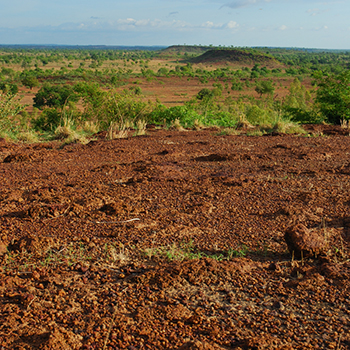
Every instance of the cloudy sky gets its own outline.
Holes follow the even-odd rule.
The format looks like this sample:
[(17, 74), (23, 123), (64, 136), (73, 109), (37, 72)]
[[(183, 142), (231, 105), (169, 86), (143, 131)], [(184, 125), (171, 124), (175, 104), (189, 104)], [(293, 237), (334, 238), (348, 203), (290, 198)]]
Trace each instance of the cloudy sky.
[(317, 0), (129, 0), (125, 1), (111, 0), (0, 0), (0, 44), (55, 44), (78, 45), (157, 45), (168, 46), (178, 44), (237, 46), (266, 46), (350, 49), (350, 0), (323, 1)]

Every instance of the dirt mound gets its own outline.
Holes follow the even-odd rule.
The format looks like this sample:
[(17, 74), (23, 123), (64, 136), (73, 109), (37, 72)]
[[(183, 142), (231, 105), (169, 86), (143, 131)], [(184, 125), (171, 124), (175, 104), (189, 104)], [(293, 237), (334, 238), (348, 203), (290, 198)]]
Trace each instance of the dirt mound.
[(328, 247), (328, 244), (323, 231), (314, 229), (315, 230), (310, 230), (302, 224), (298, 224), (298, 225), (288, 228), (285, 234), (285, 239), (289, 250), (291, 254), (298, 258), (305, 257), (313, 257), (318, 255), (324, 253)]
[(248, 50), (230, 49), (216, 49), (207, 51), (200, 56), (191, 59), (191, 63), (215, 63), (219, 64), (230, 63), (235, 63), (251, 65), (258, 64), (267, 65), (265, 66), (274, 65), (282, 65), (276, 59), (269, 55), (261, 52)]

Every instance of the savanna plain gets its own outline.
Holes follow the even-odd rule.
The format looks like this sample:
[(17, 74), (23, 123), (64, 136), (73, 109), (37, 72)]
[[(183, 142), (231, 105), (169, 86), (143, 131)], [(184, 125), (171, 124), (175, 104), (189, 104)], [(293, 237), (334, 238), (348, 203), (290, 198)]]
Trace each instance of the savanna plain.
[(175, 46), (160, 50), (122, 50), (102, 48), (0, 48), (0, 99), (0, 349), (129, 349), (219, 350), (227, 349), (350, 349), (350, 201), (349, 52), (331, 51)]

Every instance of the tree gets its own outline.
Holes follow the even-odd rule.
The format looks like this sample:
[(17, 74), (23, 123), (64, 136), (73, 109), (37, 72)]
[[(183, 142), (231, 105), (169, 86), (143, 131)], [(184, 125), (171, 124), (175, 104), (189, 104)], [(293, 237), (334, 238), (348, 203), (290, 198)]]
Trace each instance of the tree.
[(262, 81), (258, 81), (256, 84), (255, 91), (260, 94), (260, 96), (261, 98), (263, 94), (268, 94), (272, 95), (275, 89), (271, 80), (266, 80)]
[(332, 74), (324, 76), (321, 72), (315, 72), (313, 76), (314, 76), (318, 88), (316, 92), (316, 98), (315, 102), (317, 103), (319, 110), (324, 116), (328, 122), (335, 124), (340, 124), (342, 120), (350, 120), (350, 71), (347, 70), (338, 75)]
[(204, 117), (206, 117), (209, 109), (212, 105), (215, 97), (214, 91), (207, 88), (203, 88), (197, 93), (196, 98), (196, 99), (200, 101), (200, 105), (201, 105), (204, 111)]
[(52, 85), (47, 83), (43, 85), (34, 98), (34, 104), (33, 106), (37, 108), (42, 109), (46, 106), (51, 107), (61, 108), (69, 101), (75, 102), (78, 100), (79, 96), (73, 89), (70, 85)]
[(6, 82), (6, 81), (4, 82), (0, 82), (0, 90), (5, 94), (10, 94), (14, 95), (18, 93), (18, 86), (15, 84), (10, 82)]
[(31, 91), (33, 87), (37, 87), (39, 85), (39, 81), (38, 80), (36, 77), (27, 75), (28, 76), (23, 77), (21, 81), (23, 85), (31, 89)]
[(211, 100), (214, 96), (213, 91), (207, 88), (203, 88), (197, 93), (196, 97), (198, 100), (206, 102)]

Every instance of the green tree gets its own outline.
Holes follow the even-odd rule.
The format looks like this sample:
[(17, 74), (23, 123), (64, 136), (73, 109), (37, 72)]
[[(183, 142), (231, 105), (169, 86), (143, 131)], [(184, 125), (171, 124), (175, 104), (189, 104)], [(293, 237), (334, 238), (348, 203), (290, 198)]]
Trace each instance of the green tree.
[(267, 94), (271, 95), (274, 93), (275, 87), (273, 86), (273, 82), (270, 80), (265, 80), (261, 81), (258, 81), (256, 84), (255, 91), (259, 94), (261, 98), (263, 94)]
[(197, 93), (196, 97), (198, 100), (206, 102), (212, 100), (212, 99), (214, 96), (213, 91), (207, 88), (203, 88)]
[(34, 97), (34, 107), (41, 109), (43, 109), (45, 106), (58, 108), (62, 108), (68, 101), (75, 102), (78, 100), (79, 96), (73, 89), (70, 85), (53, 85), (46, 83), (42, 87)]
[(243, 89), (243, 85), (241, 81), (238, 79), (236, 78), (231, 81), (232, 83), (231, 89), (234, 91), (242, 91)]
[(318, 88), (316, 92), (316, 102), (320, 111), (329, 123), (339, 124), (343, 120), (350, 120), (350, 71), (348, 70), (337, 75), (333, 74), (324, 76), (321, 72), (315, 72), (313, 75), (317, 84)]
[(31, 89), (31, 91), (33, 87), (37, 87), (39, 84), (39, 82), (37, 78), (36, 77), (27, 75), (21, 79), (22, 84), (27, 87)]
[(0, 82), (0, 90), (5, 94), (10, 94), (14, 95), (18, 93), (18, 86), (15, 84), (10, 82), (6, 82), (6, 81), (4, 82)]

